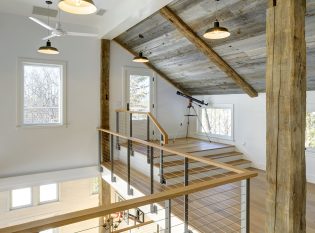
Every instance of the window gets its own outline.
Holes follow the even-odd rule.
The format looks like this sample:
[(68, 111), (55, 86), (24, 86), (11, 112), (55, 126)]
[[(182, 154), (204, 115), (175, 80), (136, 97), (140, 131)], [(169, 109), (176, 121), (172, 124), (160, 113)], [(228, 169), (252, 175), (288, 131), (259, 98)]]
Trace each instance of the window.
[(99, 185), (100, 181), (98, 177), (94, 177), (92, 180), (91, 185), (91, 194), (94, 195), (99, 194), (99, 187), (100, 189)]
[(207, 134), (211, 136), (226, 139), (233, 140), (233, 105), (227, 105), (223, 104), (225, 105), (214, 105), (208, 108), (203, 108), (201, 111), (200, 122), (198, 122), (198, 132), (203, 134)]
[[(129, 108), (131, 111), (142, 112), (150, 112), (154, 114), (155, 108), (154, 110), (155, 94), (155, 74), (151, 70), (142, 68), (126, 67), (124, 69), (124, 97), (125, 104), (129, 104)], [(146, 120), (146, 114), (133, 114), (132, 119), (139, 122), (134, 124), (143, 123), (140, 121)]]
[(11, 191), (11, 209), (15, 209), (25, 207), (30, 207), (38, 205), (52, 202), (60, 200), (59, 199), (59, 195), (58, 184), (54, 183), (51, 184), (43, 185), (35, 187), (30, 187), (12, 190)]
[(12, 209), (24, 207), (32, 205), (32, 189), (29, 187), (25, 188), (17, 189), (11, 191), (11, 207)]
[[(131, 111), (150, 112), (150, 76), (132, 75), (130, 75), (129, 94), (129, 106)], [(133, 116), (133, 120), (145, 120), (146, 116), (144, 115), (136, 114)]]
[(314, 150), (315, 152), (315, 112), (308, 112), (306, 115), (306, 130), (305, 147), (308, 149), (313, 151)]
[(41, 185), (39, 188), (39, 202), (42, 203), (56, 201), (58, 200), (58, 186), (55, 182), (54, 184)]
[(65, 89), (65, 64), (54, 62), (50, 63), (46, 62), (36, 62), (28, 60), (24, 60), (20, 62), (21, 69), (20, 92), (20, 124), (25, 126), (44, 125), (62, 125), (64, 122)]

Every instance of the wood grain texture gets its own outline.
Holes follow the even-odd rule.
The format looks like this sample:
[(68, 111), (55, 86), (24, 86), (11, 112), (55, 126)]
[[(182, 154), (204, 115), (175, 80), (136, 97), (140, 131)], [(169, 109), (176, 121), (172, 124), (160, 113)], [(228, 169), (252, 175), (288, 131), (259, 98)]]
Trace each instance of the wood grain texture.
[(267, 63), (266, 78), (267, 88), (266, 92), (267, 102), (267, 191), (266, 206), (267, 214), (265, 232), (270, 233), (301, 233), (306, 232), (305, 214), (306, 208), (306, 182), (305, 159), (305, 141), (306, 85), (306, 57), (305, 26), (305, 0), (278, 0), (276, 1), (269, 1), (269, 6), (267, 14)]
[[(167, 77), (168, 76), (161, 71), (152, 65), (153, 64), (147, 63), (142, 63), (146, 66), (152, 70), (162, 78), (177, 89), (184, 93), (190, 94), (178, 84), (174, 83), (171, 79)], [(116, 38), (114, 41), (130, 53), (134, 56), (138, 56), (138, 53), (134, 52), (127, 47), (121, 42)]]
[[(111, 41), (102, 39), (101, 42), (101, 64), (100, 97), (100, 114), (101, 127), (104, 128), (109, 129), (109, 101), (110, 96), (109, 91), (109, 80), (110, 58), (110, 42)], [(110, 152), (109, 143), (109, 137), (107, 134), (103, 134), (102, 137), (102, 152), (103, 160), (105, 161), (109, 161), (109, 150)]]
[[(215, 1), (203, 0), (177, 0), (168, 5), (200, 38), (207, 29), (213, 25), (213, 21), (217, 17), (221, 25), (228, 28), (231, 33), (231, 37), (220, 40), (204, 40), (218, 54), (259, 93), (265, 92), (266, 44), (266, 18), (267, 0), (238, 0), (220, 1), (217, 6), (217, 12)], [(134, 52), (144, 51), (145, 55), (149, 58), (152, 65), (163, 73), (173, 82), (179, 85), (189, 93), (195, 95), (230, 94), (236, 94), (243, 93), (242, 89), (230, 78), (215, 65), (186, 38), (167, 20), (158, 12), (116, 37), (124, 46)], [(315, 0), (307, 0), (306, 16), (307, 68), (307, 90), (315, 90)], [(139, 34), (143, 35), (143, 38), (139, 38)]]
[(235, 83), (243, 89), (245, 93), (252, 97), (258, 96), (257, 91), (242, 78), (232, 67), (228, 64), (210, 47), (206, 43), (179, 17), (168, 7), (165, 7), (160, 10), (161, 15), (170, 21), (187, 39), (191, 42), (226, 74), (235, 81)]

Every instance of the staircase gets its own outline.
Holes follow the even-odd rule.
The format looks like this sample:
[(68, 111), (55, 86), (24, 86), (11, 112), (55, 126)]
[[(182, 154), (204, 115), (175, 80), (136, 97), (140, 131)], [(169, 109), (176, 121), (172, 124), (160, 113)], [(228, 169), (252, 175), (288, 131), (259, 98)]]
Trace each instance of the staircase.
[[(244, 155), (240, 152), (232, 145), (217, 143), (212, 143), (192, 138), (181, 138), (183, 139), (178, 139), (174, 142), (169, 142), (171, 143), (165, 146), (179, 151), (188, 153), (197, 157), (202, 157), (229, 164), (243, 169), (251, 167), (251, 161), (244, 159)], [(163, 158), (164, 178), (167, 186), (182, 184), (184, 177), (184, 162), (183, 157), (168, 153), (164, 153)], [(189, 160), (189, 182), (196, 182), (200, 179), (204, 180), (208, 178), (211, 179), (217, 176), (224, 175), (227, 171), (210, 165), (206, 165), (200, 162)], [(146, 156), (146, 151), (142, 146), (142, 148), (136, 144), (133, 145), (133, 151), (138, 152), (135, 156)], [(159, 156), (155, 155), (154, 162), (155, 174), (158, 174), (160, 166)], [(125, 149), (126, 149), (126, 145), (120, 145)], [(139, 160), (142, 159), (138, 157)]]

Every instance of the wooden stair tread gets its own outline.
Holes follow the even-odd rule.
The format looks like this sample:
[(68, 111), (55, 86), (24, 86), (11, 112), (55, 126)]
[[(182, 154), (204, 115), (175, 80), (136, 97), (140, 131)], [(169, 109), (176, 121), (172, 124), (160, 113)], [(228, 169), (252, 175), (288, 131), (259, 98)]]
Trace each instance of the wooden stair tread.
[[(211, 165), (205, 165), (207, 166), (196, 167), (198, 168), (189, 169), (189, 175), (199, 174), (201, 173), (222, 169)], [(182, 169), (181, 171), (177, 171), (168, 173), (164, 173), (164, 178), (166, 179), (170, 179), (178, 177), (184, 176), (184, 172)], [(250, 161), (244, 159), (240, 159), (234, 161), (228, 162), (225, 163), (235, 166), (236, 166), (248, 163), (250, 163)]]
[[(224, 153), (216, 154), (201, 156), (199, 156), (203, 158), (216, 159), (240, 155), (242, 155), (242, 153), (235, 151), (231, 152), (228, 152)], [(166, 162), (163, 163), (163, 167), (170, 167), (179, 165), (183, 165), (184, 163), (184, 159), (180, 159), (182, 160), (178, 160)], [(188, 159), (189, 163), (194, 163), (199, 162), (199, 161)], [(158, 162), (154, 164), (157, 167), (159, 167), (160, 163)]]

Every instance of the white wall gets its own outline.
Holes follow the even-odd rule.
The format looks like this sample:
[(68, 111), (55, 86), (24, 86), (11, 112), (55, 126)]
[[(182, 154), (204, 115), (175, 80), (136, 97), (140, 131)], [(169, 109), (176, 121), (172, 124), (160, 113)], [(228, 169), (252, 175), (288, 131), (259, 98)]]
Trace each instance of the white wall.
[[(156, 116), (162, 127), (166, 130), (171, 138), (176, 132), (179, 128), (179, 136), (183, 136), (185, 133), (185, 131), (179, 127), (184, 114), (186, 110), (187, 102), (184, 98), (176, 95), (176, 89), (166, 81), (159, 77), (156, 80), (156, 104), (155, 102), (156, 110)], [(123, 81), (124, 77), (123, 73), (125, 67), (142, 68), (146, 68), (146, 66), (142, 64), (132, 62), (133, 56), (116, 43), (111, 41), (110, 60), (110, 125), (112, 129), (115, 129), (115, 117), (114, 113), (115, 109), (121, 108), (125, 108), (124, 104), (123, 93)]]
[[(59, 48), (61, 54), (55, 56), (41, 55), (36, 52), (38, 47), (44, 44), (41, 38), (47, 35), (47, 31), (34, 23), (26, 17), (0, 13), (0, 29), (1, 33), (0, 42), (0, 164), (0, 178), (56, 170), (92, 166), (97, 164), (97, 135), (96, 128), (99, 123), (99, 102), (100, 44), (99, 40), (90, 38), (67, 37), (52, 39), (53, 45)], [(17, 128), (17, 59), (24, 58), (67, 61), (67, 127), (49, 128)], [(66, 29), (86, 31), (85, 29), (74, 25), (65, 25)]]
[[(204, 99), (211, 104), (234, 104), (234, 141), (227, 141), (215, 139), (214, 140), (231, 144), (235, 144), (238, 149), (243, 152), (248, 159), (252, 161), (254, 167), (265, 170), (266, 164), (266, 94), (260, 94), (255, 98), (251, 98), (245, 94), (237, 94), (233, 95), (224, 95), (202, 96), (197, 96), (197, 98)], [(306, 157), (307, 177), (308, 181), (315, 183), (315, 154), (306, 151)], [(307, 92), (307, 109), (311, 111), (315, 111), (315, 91)], [(196, 133), (194, 136), (199, 137)], [(191, 130), (195, 131), (195, 128)], [(196, 126), (195, 122), (194, 126)]]

